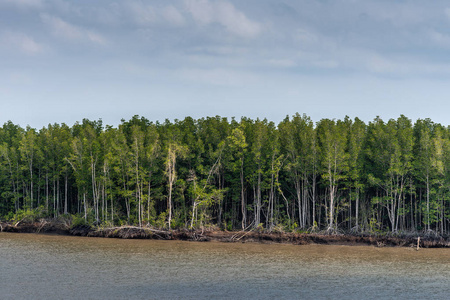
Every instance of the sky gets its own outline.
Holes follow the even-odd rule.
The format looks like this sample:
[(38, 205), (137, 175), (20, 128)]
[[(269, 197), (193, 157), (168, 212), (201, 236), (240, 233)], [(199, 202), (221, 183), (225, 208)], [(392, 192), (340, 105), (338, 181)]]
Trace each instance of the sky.
[(389, 0), (364, 1), (348, 0), (292, 0), (280, 1), (258, 0), (121, 0), (0, 0), (0, 125), (10, 120), (17, 125), (39, 128), (55, 123), (65, 123), (70, 126), (84, 118), (95, 120), (102, 119), (104, 124), (116, 126), (134, 115), (144, 116), (151, 121), (182, 119), (188, 116), (199, 118), (210, 116), (264, 118), (277, 123), (288, 115), (305, 114), (317, 121), (323, 118), (342, 119), (347, 116), (369, 122), (379, 115), (384, 121), (404, 115), (411, 119), (430, 118), (435, 122), (450, 126), (450, 5), (449, 1)]

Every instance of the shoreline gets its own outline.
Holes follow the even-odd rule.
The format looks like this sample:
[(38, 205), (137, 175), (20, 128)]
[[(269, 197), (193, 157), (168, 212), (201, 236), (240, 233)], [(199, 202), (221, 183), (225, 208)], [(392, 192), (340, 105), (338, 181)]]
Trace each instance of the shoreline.
[(248, 231), (222, 231), (218, 230), (210, 231), (180, 229), (176, 230), (159, 230), (145, 227), (127, 226), (108, 228), (97, 228), (86, 225), (76, 226), (72, 228), (65, 223), (42, 220), (39, 222), (34, 222), (30, 223), (20, 222), (13, 224), (5, 222), (0, 222), (0, 232), (29, 233), (47, 233), (63, 235), (93, 237), (132, 239), (147, 239), (170, 240), (193, 241), (206, 242), (210, 241), (223, 242), (259, 243), (303, 245), (315, 244), (328, 245), (368, 246), (383, 247), (417, 247), (417, 243), (418, 237), (420, 237), (419, 248), (450, 248), (450, 237), (445, 237), (425, 235), (394, 235), (382, 234), (378, 235), (370, 234), (333, 234), (311, 233), (276, 232)]

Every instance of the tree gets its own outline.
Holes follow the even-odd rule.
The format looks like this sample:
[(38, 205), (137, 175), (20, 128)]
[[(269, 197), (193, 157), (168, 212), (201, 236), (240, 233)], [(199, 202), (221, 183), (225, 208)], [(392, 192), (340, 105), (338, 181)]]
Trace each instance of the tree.
[(308, 196), (315, 193), (315, 172), (316, 154), (314, 148), (316, 143), (315, 138), (314, 125), (310, 118), (305, 115), (301, 116), (298, 113), (292, 117), (292, 121), (287, 118), (279, 125), (280, 135), (280, 141), (282, 150), (287, 160), (285, 167), (289, 178), (295, 189), (295, 195), (297, 202), (299, 226), (304, 229), (307, 225), (307, 217), (309, 214), (309, 198), (313, 198), (313, 210), (315, 210), (315, 195)]
[(352, 226), (351, 215), (352, 195), (354, 195), (355, 203), (355, 228), (359, 231), (359, 221), (360, 199), (361, 191), (364, 187), (363, 178), (363, 166), (364, 162), (363, 149), (366, 133), (366, 126), (362, 120), (355, 118), (354, 122), (350, 124), (348, 139), (348, 152), (349, 156), (348, 165), (349, 169), (348, 180), (350, 181), (349, 185), (350, 203), (350, 227)]
[(348, 153), (346, 153), (347, 136), (344, 124), (342, 121), (337, 121), (326, 119), (322, 119), (317, 126), (319, 146), (321, 151), (322, 178), (327, 182), (328, 188), (328, 200), (329, 204), (328, 209), (328, 230), (335, 229), (337, 225), (335, 221), (335, 208), (338, 200), (338, 188), (339, 182), (345, 178), (345, 174), (348, 168)]
[[(215, 188), (210, 182), (213, 176), (218, 173), (223, 150), (225, 146), (225, 142), (222, 142), (217, 154), (217, 159), (211, 167), (207, 175), (206, 179), (201, 180), (201, 185), (197, 184), (197, 178), (195, 172), (191, 171), (190, 177), (188, 180), (193, 182), (193, 187), (192, 191), (194, 198), (192, 209), (191, 223), (190, 227), (193, 228), (195, 219), (197, 221), (198, 211), (199, 207), (206, 209), (210, 208), (215, 202), (220, 202), (223, 198), (224, 189), (219, 188)], [(203, 215), (205, 215), (205, 211)]]
[(33, 209), (34, 199), (34, 165), (35, 161), (39, 155), (39, 150), (36, 144), (36, 139), (37, 139), (35, 130), (28, 126), (25, 133), (22, 137), (19, 148), (22, 158), (25, 162), (27, 171), (30, 175), (28, 183), (29, 191), (28, 189), (29, 199), (29, 208)]
[(429, 119), (422, 120), (418, 119), (414, 127), (415, 135), (415, 164), (416, 176), (425, 184), (426, 194), (425, 218), (424, 223), (427, 230), (430, 230), (432, 213), (430, 209), (430, 205), (432, 189), (432, 179), (436, 172), (442, 172), (442, 165), (440, 159), (436, 157), (436, 150), (441, 151), (441, 149), (436, 149), (433, 140), (434, 123)]
[(187, 153), (187, 148), (181, 145), (174, 142), (170, 142), (167, 147), (167, 154), (165, 162), (167, 180), (168, 184), (167, 211), (168, 209), (168, 225), (171, 229), (173, 208), (172, 195), (174, 182), (176, 181), (177, 176), (176, 169), (176, 165), (177, 157), (185, 157)]
[(240, 181), (241, 191), (240, 189), (241, 205), (241, 216), (242, 214), (241, 223), (242, 229), (245, 229), (246, 225), (246, 208), (245, 204), (244, 181), (244, 156), (247, 151), (248, 144), (246, 143), (246, 139), (241, 125), (238, 127), (233, 129), (229, 137), (227, 142), (234, 157), (233, 171), (239, 170)]

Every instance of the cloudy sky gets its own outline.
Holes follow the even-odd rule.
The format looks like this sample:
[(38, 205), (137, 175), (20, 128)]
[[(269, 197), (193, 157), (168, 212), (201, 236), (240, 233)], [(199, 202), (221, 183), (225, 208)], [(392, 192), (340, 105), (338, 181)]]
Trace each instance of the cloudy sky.
[(412, 119), (429, 117), (436, 122), (450, 126), (450, 5), (447, 1), (391, 0), (362, 1), (350, 0), (292, 0), (280, 1), (258, 0), (155, 0), (151, 1), (137, 0), (122, 1), (104, 0), (0, 0), (0, 124), (10, 120), (17, 124), (39, 128), (56, 122), (70, 125), (85, 118), (100, 119), (114, 126), (136, 114), (144, 116), (152, 121), (177, 118), (214, 116), (264, 118), (277, 122), (296, 112), (305, 113), (317, 121), (323, 118), (342, 118), (346, 115), (370, 121), (378, 115), (386, 120), (403, 114)]

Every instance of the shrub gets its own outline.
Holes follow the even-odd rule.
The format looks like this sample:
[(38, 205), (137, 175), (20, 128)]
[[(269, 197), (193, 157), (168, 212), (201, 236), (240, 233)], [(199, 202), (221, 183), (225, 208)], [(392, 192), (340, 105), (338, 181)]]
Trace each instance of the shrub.
[(84, 218), (84, 216), (79, 214), (76, 214), (72, 216), (72, 227), (80, 226), (83, 225), (87, 225), (88, 223)]
[(45, 217), (45, 212), (43, 206), (33, 209), (19, 209), (16, 213), (12, 215), (9, 220), (12, 222), (34, 222), (44, 217)]

